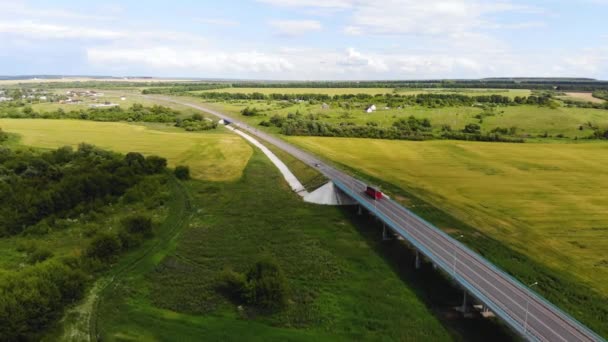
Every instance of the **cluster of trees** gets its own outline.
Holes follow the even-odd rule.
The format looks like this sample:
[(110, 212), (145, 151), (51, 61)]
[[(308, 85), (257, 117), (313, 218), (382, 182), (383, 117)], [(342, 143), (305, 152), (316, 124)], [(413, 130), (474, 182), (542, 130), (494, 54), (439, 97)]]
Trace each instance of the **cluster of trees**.
[(259, 260), (244, 274), (227, 269), (220, 274), (219, 285), (219, 290), (223, 292), (233, 300), (265, 310), (277, 310), (282, 308), (286, 305), (288, 297), (288, 290), (287, 281), (282, 270), (278, 264), (274, 259), (266, 257)]
[(314, 136), (343, 137), (373, 138), (382, 139), (423, 140), (432, 138), (432, 127), (429, 119), (418, 119), (412, 116), (407, 119), (401, 119), (395, 122), (392, 127), (385, 128), (379, 127), (375, 122), (370, 122), (365, 125), (357, 125), (353, 123), (347, 122), (336, 124), (320, 121), (317, 116), (312, 115), (304, 116), (298, 113), (293, 114), (291, 113), (285, 117), (278, 115), (273, 116), (267, 121), (262, 121), (259, 125), (266, 126), (274, 126), (280, 128), (282, 133), (286, 135)]
[(75, 119), (108, 122), (122, 121), (135, 122), (153, 122), (170, 123), (174, 122), (175, 126), (183, 128), (188, 131), (197, 131), (213, 129), (217, 127), (217, 123), (212, 121), (206, 120), (199, 114), (195, 114), (188, 118), (180, 118), (181, 112), (165, 106), (155, 105), (148, 107), (138, 104), (133, 104), (130, 108), (124, 109), (118, 106), (107, 108), (90, 108), (77, 110), (67, 111), (61, 108), (51, 112), (39, 113), (33, 110), (30, 106), (26, 106), (21, 109), (15, 108), (8, 108), (0, 112), (0, 117), (17, 118), (69, 119)]
[(242, 110), (241, 109), (241, 114), (245, 116), (256, 116), (260, 114), (260, 110), (254, 107), (253, 108), (247, 107)]
[[(64, 147), (50, 152), (15, 151), (5, 148), (0, 148), (0, 236), (15, 234), (39, 234), (43, 232), (31, 229), (47, 223), (60, 228), (63, 217), (71, 217), (82, 214), (93, 215), (95, 209), (114, 201), (121, 195), (131, 191), (148, 180), (154, 180), (166, 171), (166, 160), (155, 156), (145, 157), (137, 152), (122, 155), (102, 150), (82, 143), (75, 152), (71, 147)], [(135, 215), (124, 219), (120, 228), (110, 233), (95, 233), (80, 256), (54, 257), (50, 250), (35, 245), (18, 249), (28, 253), (28, 262), (32, 265), (16, 271), (0, 273), (0, 341), (37, 340), (44, 329), (61, 315), (64, 307), (81, 298), (88, 282), (95, 271), (103, 269), (121, 253), (138, 245), (153, 234), (153, 225), (149, 216)], [(145, 189), (137, 189), (138, 193), (143, 194)]]
[(517, 131), (517, 127), (503, 128), (498, 127), (485, 134), (481, 132), (481, 126), (474, 123), (465, 125), (463, 129), (459, 131), (454, 131), (449, 125), (443, 125), (442, 130), (441, 137), (445, 139), (460, 140), (494, 142), (506, 142), (523, 143), (526, 141), (522, 138), (514, 137)]
[(586, 101), (588, 102), (565, 99), (564, 102), (568, 107), (588, 108), (599, 109), (604, 109), (608, 110), (608, 101), (603, 103), (599, 103), (588, 101)]
[(242, 82), (232, 83), (232, 87), (237, 88), (479, 88), (491, 88), (512, 89), (569, 90), (591, 91), (601, 89), (608, 89), (608, 82), (589, 79), (561, 78), (495, 78), (491, 79), (469, 80), (414, 80), (392, 81), (358, 81), (326, 82)]
[(81, 144), (75, 152), (68, 146), (53, 151), (37, 154), (30, 152), (14, 152), (9, 149), (0, 149), (0, 237), (21, 233), (27, 228), (42, 220), (53, 220), (76, 213), (86, 212), (93, 207), (112, 202), (141, 180), (144, 176), (164, 172), (167, 164), (166, 159), (155, 156), (145, 157), (138, 153), (130, 153), (124, 156), (99, 149), (91, 145)]
[(34, 265), (22, 271), (6, 273), (0, 277), (0, 340), (5, 341), (35, 340), (36, 333), (40, 331), (58, 317), (63, 307), (81, 298), (85, 288), (87, 276), (77, 259), (69, 259), (67, 260), (51, 260)]
[(175, 127), (180, 127), (188, 131), (198, 131), (209, 130), (217, 128), (217, 122), (210, 120), (205, 119), (201, 114), (195, 112), (191, 117), (183, 119), (181, 118), (176, 119)]
[(599, 90), (593, 92), (592, 95), (594, 97), (608, 101), (608, 90)]
[(194, 91), (213, 90), (217, 89), (221, 89), (230, 87), (230, 84), (224, 83), (196, 83), (192, 84), (180, 84), (170, 87), (157, 87), (145, 89), (141, 92), (144, 94), (167, 94), (172, 95)]
[(32, 118), (55, 119), (77, 119), (99, 121), (124, 121), (147, 122), (174, 122), (181, 112), (164, 106), (154, 105), (150, 107), (146, 107), (140, 104), (133, 104), (130, 108), (124, 109), (119, 106), (104, 108), (90, 108), (70, 111), (66, 111), (61, 108), (54, 111), (41, 113), (34, 111), (31, 107), (27, 106), (20, 110), (16, 108), (11, 108), (0, 112), (0, 117), (17, 118)]
[[(539, 96), (533, 95), (526, 97), (519, 97), (511, 98), (507, 96), (497, 95), (486, 95), (470, 96), (459, 94), (423, 94), (411, 95), (389, 94), (372, 95), (368, 94), (342, 94), (338, 95), (318, 94), (273, 94), (251, 93), (239, 93), (209, 92), (198, 95), (203, 98), (214, 100), (269, 100), (292, 101), (320, 101), (331, 102), (351, 101), (362, 102), (358, 107), (364, 107), (372, 103), (386, 103), (389, 107), (408, 106), (416, 105), (436, 108), (436, 107), (459, 106), (471, 106), (477, 104), (512, 105), (540, 105), (542, 106), (551, 105), (552, 101), (550, 93)], [(245, 108), (241, 114), (250, 116), (256, 115), (255, 109)]]

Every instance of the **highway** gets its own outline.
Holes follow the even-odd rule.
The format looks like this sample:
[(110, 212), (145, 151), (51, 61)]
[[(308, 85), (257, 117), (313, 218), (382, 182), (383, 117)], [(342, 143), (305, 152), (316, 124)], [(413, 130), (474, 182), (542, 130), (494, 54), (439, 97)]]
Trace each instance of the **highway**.
[(364, 193), (367, 184), (335, 168), (316, 157), (280, 139), (260, 131), (220, 112), (178, 98), (154, 97), (154, 98), (183, 105), (209, 113), (230, 122), (236, 127), (270, 143), (309, 165), (315, 167), (343, 191), (384, 222), (392, 231), (401, 236), (415, 247), (431, 261), (449, 275), (471, 295), (484, 304), (515, 331), (527, 339), (534, 341), (605, 341), (605, 340), (555, 306), (550, 303), (470, 249), (394, 201), (387, 199), (375, 200)]

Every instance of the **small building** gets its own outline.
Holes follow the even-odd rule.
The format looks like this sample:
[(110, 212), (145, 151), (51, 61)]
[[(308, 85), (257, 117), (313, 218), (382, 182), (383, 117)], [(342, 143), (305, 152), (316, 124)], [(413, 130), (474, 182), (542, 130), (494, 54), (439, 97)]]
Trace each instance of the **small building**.
[(326, 103), (323, 103), (321, 107), (323, 110), (327, 110), (331, 107)]
[(125, 101), (126, 99), (125, 95), (124, 97), (123, 95), (120, 99), (121, 101)]
[(372, 105), (367, 108), (366, 111), (368, 113), (372, 113), (377, 110), (376, 106), (372, 104)]

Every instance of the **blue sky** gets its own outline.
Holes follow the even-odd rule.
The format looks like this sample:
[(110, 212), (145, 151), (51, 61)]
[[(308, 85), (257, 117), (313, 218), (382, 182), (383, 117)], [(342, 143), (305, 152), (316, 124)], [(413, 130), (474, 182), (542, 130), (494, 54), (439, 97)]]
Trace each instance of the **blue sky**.
[(189, 77), (310, 80), (321, 79), (391, 79), (470, 78), (501, 76), (563, 76), (608, 79), (608, 0), (553, 1), (415, 0), (276, 0), (210, 1), (176, 0), (170, 1), (74, 1), (0, 0), (0, 75), (41, 74)]

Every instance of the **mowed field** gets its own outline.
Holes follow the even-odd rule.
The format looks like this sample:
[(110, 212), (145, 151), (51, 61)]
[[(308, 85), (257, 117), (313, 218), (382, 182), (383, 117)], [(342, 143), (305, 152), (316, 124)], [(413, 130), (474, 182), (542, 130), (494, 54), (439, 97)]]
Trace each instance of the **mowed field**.
[(600, 98), (593, 97), (591, 92), (568, 92), (567, 91), (566, 96), (563, 96), (559, 97), (562, 98), (577, 101), (590, 102), (597, 103), (601, 103), (606, 102), (602, 99), (598, 99)]
[[(475, 227), (484, 233), (540, 263), (574, 276), (608, 298), (608, 194), (601, 189), (608, 189), (608, 143), (555, 144), (518, 144), (441, 141), (418, 142), (339, 138), (289, 137), (289, 141), (321, 155), (403, 188)], [(451, 227), (440, 227), (449, 231)]]
[(238, 179), (252, 154), (252, 147), (237, 136), (228, 132), (198, 133), (179, 132), (151, 129), (141, 125), (121, 123), (108, 123), (73, 120), (13, 119), (0, 119), (0, 127), (7, 132), (20, 134), (21, 138), (20, 143), (25, 145), (46, 148), (54, 148), (67, 145), (74, 146), (82, 142), (93, 144), (103, 148), (123, 153), (134, 152), (139, 152), (146, 155), (157, 155), (167, 158), (170, 166), (181, 165), (188, 165), (194, 178), (206, 180), (221, 181)]

